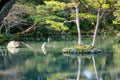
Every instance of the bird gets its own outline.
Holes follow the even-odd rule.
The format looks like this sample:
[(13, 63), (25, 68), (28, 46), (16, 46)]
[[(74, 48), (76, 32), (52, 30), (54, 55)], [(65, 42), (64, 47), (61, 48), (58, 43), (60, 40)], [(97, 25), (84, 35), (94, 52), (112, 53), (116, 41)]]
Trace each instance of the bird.
[(51, 38), (49, 38), (47, 40), (49, 44), (51, 42)]
[(47, 54), (47, 44), (48, 43), (44, 42), (41, 47), (43, 53), (46, 54)]

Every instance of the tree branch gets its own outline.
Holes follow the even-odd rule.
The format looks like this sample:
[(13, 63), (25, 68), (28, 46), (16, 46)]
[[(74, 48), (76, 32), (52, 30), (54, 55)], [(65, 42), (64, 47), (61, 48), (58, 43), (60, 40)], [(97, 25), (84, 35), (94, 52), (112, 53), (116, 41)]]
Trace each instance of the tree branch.
[(68, 21), (64, 21), (64, 23), (72, 22), (76, 22), (76, 20), (72, 20)]
[(104, 14), (103, 9), (102, 11), (101, 6), (98, 11), (99, 15), (99, 18), (102, 18)]
[(37, 24), (38, 26), (38, 23), (34, 23), (34, 24), (25, 30), (21, 32), (15, 34), (18, 35), (22, 35), (26, 33), (31, 31), (32, 29), (36, 27)]
[(102, 18), (104, 14), (104, 13), (103, 11), (99, 18)]
[(81, 2), (85, 8), (88, 8), (88, 6), (86, 6), (86, 5), (83, 1), (79, 0), (80, 4)]

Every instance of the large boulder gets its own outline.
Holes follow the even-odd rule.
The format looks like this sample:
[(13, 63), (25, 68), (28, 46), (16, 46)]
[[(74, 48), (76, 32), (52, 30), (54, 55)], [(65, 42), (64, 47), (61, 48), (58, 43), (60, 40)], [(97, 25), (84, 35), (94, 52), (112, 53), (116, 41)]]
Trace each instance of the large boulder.
[(20, 42), (16, 41), (11, 41), (7, 44), (7, 48), (16, 48), (20, 47)]
[(7, 47), (8, 51), (12, 54), (15, 54), (19, 52), (20, 50), (20, 48), (17, 48)]

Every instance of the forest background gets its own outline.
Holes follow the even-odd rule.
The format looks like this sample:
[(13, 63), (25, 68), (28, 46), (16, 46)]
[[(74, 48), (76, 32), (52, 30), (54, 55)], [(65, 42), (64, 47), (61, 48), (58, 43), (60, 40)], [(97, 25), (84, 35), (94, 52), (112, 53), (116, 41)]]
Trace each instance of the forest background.
[[(30, 33), (29, 34), (29, 36), (35, 36), (42, 37), (51, 36), (56, 34), (60, 34), (63, 30), (64, 31), (67, 33), (69, 32), (74, 35), (78, 33), (77, 30), (76, 24), (74, 21), (76, 16), (74, 4), (74, 0), (16, 0), (14, 4), (10, 10), (7, 16), (2, 20), (0, 29), (0, 33), (3, 34), (15, 34), (21, 32), (26, 35), (26, 32)], [(106, 33), (106, 35), (116, 35), (120, 30), (120, 0), (79, 0), (77, 1), (79, 4), (79, 10), (80, 26), (82, 35), (90, 35), (94, 33), (97, 17), (97, 12), (99, 8), (100, 5), (102, 5), (102, 10), (101, 14), (103, 14), (103, 15), (100, 21), (98, 32), (98, 34), (102, 34)]]

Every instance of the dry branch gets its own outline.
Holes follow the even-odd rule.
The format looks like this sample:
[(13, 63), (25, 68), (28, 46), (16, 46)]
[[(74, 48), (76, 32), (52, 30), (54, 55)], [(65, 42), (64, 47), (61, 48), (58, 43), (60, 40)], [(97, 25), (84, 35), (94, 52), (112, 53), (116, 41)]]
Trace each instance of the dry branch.
[(18, 35), (22, 35), (26, 33), (31, 31), (31, 29), (32, 31), (34, 27), (35, 28), (38, 23), (34, 23), (34, 24), (25, 30), (21, 32), (16, 33), (17, 37)]
[(76, 20), (72, 20), (68, 21), (64, 21), (64, 23), (72, 22), (76, 22)]

